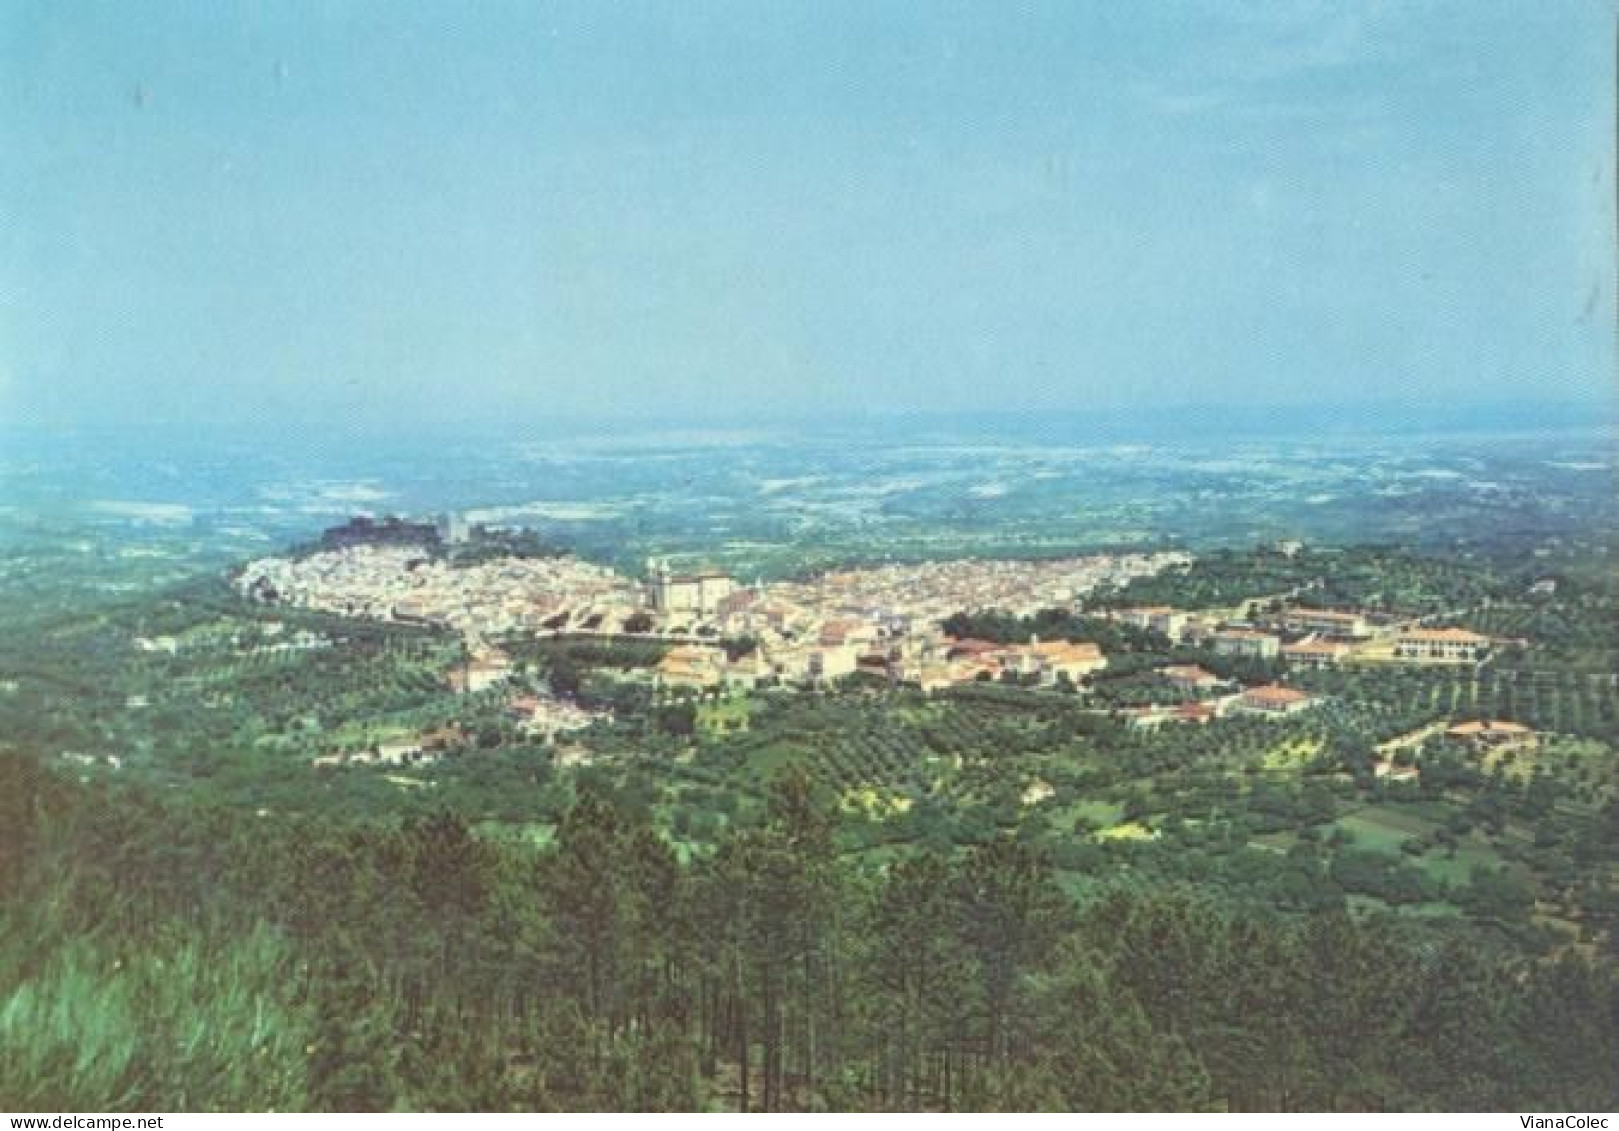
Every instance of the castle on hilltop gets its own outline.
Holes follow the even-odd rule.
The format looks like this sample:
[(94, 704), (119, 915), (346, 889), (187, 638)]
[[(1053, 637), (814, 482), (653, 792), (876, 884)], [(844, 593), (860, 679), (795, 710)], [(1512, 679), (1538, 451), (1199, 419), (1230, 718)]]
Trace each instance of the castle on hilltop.
[(433, 546), (439, 543), (439, 531), (434, 523), (408, 521), (395, 515), (389, 515), (379, 520), (367, 515), (359, 515), (340, 525), (327, 528), (322, 534), (320, 541), (322, 549), (335, 550), (365, 545), (374, 546)]

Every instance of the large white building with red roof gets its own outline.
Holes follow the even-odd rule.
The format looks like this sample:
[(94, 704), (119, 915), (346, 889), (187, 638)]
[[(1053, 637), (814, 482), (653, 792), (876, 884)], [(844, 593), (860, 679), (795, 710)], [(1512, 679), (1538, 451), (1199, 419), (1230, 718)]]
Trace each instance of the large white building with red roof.
[(1395, 658), (1407, 660), (1453, 662), (1468, 662), (1480, 659), (1492, 643), (1491, 638), (1462, 628), (1413, 628), (1400, 633), (1395, 642), (1394, 651)]

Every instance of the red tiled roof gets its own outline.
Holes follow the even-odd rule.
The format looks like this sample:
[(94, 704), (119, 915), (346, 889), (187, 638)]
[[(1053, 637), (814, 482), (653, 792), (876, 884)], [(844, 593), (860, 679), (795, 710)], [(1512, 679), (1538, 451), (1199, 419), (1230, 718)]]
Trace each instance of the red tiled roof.
[(1243, 692), (1243, 698), (1249, 702), (1281, 705), (1302, 702), (1311, 698), (1308, 694), (1297, 689), (1276, 685), (1268, 685)]

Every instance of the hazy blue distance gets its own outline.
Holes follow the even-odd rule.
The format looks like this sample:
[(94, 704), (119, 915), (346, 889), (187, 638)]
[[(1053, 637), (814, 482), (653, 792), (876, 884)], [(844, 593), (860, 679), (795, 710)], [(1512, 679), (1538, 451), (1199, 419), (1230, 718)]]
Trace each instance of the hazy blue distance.
[(1287, 405), (1313, 401), (1565, 401), (1610, 410), (1614, 376), (1613, 4), (1599, 0), (1424, 3), (574, 3), (10, 3), (0, 23), (0, 423), (260, 422), (267, 430), (326, 417), (373, 423), (631, 416), (667, 421), (833, 413)]

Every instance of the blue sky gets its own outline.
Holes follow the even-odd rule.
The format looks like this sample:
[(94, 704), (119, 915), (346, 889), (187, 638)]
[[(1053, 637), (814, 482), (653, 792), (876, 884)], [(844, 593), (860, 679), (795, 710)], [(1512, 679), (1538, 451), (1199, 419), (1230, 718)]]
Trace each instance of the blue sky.
[(1410, 2), (920, 3), (33, 3), (10, 0), (0, 23), (0, 416), (17, 421), (291, 421), (359, 414), (377, 420), (773, 415), (1363, 401), (1612, 401), (1614, 374), (1613, 3), (1598, 0)]

